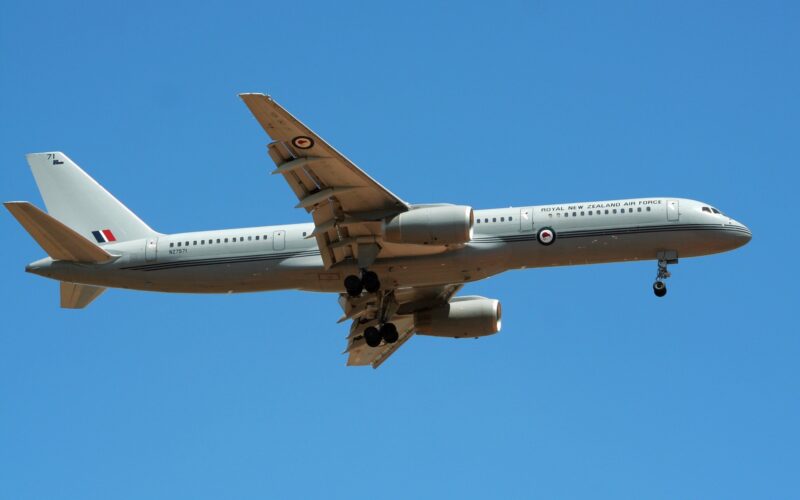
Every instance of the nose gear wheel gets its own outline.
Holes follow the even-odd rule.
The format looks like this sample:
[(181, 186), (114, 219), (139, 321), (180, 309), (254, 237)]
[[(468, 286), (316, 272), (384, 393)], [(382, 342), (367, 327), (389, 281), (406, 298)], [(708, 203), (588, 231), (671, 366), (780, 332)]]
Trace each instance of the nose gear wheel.
[(677, 258), (670, 259), (664, 258), (658, 258), (658, 269), (656, 279), (653, 285), (654, 294), (658, 297), (664, 297), (667, 293), (667, 288), (664, 281), (672, 275), (668, 270), (668, 265), (677, 263), (678, 262)]

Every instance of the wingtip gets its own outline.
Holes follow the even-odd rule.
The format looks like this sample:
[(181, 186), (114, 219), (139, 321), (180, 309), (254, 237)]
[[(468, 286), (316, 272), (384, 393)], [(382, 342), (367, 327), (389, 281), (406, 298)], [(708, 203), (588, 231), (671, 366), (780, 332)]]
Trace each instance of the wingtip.
[(267, 94), (259, 93), (239, 93), (238, 95), (241, 99), (245, 100), (252, 97), (257, 98), (265, 98), (268, 100), (272, 100), (271, 96)]

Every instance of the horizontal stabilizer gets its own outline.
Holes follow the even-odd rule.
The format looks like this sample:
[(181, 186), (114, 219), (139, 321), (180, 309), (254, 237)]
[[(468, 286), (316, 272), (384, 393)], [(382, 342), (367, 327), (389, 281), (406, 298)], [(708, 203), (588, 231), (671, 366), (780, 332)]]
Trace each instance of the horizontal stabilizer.
[(5, 202), (5, 206), (18, 221), (47, 253), (52, 259), (80, 262), (97, 263), (111, 260), (115, 257), (102, 249), (59, 221), (28, 202)]
[(60, 290), (61, 308), (80, 309), (84, 308), (88, 305), (104, 292), (107, 288), (96, 286), (64, 282), (60, 282)]

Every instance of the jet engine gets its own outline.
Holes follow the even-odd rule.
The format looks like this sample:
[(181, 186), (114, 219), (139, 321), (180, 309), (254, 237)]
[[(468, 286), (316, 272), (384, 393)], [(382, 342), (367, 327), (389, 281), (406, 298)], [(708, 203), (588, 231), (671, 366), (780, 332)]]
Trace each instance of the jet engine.
[(443, 205), (417, 208), (397, 215), (383, 222), (383, 236), (385, 241), (394, 243), (432, 245), (442, 245), (461, 244), (469, 242), (472, 238), (474, 219), (473, 209), (468, 206)]
[(415, 322), (418, 334), (443, 337), (461, 338), (487, 336), (500, 331), (502, 310), (499, 300), (476, 296), (455, 297), (447, 304), (431, 309), (415, 313)]

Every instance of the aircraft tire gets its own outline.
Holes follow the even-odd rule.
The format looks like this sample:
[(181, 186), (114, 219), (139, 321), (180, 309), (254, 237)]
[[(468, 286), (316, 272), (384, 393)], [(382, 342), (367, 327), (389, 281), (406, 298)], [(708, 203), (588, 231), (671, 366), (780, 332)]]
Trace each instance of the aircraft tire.
[(395, 343), (399, 338), (399, 334), (396, 327), (393, 323), (385, 323), (381, 328), (380, 333), (386, 343), (391, 344)]
[(375, 272), (369, 271), (365, 271), (362, 275), (361, 280), (366, 291), (370, 293), (374, 293), (380, 290), (381, 285), (378, 276)]
[(352, 297), (356, 297), (360, 295), (363, 289), (363, 284), (361, 279), (354, 275), (348, 275), (344, 281), (344, 286), (346, 290), (348, 295)]
[(381, 342), (382, 338), (381, 334), (378, 329), (372, 326), (365, 329), (363, 336), (367, 345), (374, 348), (379, 346)]
[(658, 297), (662, 297), (666, 295), (667, 291), (666, 284), (662, 281), (657, 281), (653, 284), (653, 288), (654, 294)]

